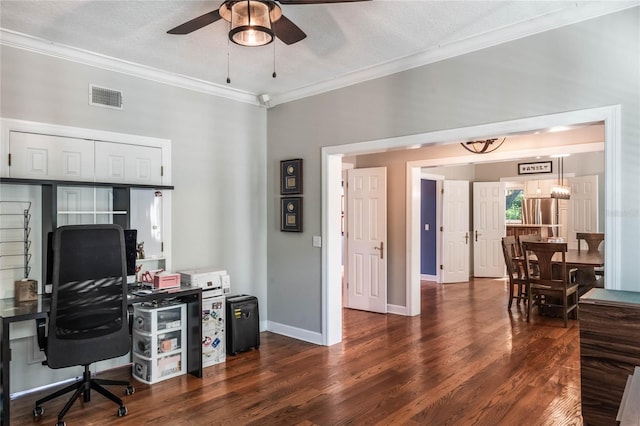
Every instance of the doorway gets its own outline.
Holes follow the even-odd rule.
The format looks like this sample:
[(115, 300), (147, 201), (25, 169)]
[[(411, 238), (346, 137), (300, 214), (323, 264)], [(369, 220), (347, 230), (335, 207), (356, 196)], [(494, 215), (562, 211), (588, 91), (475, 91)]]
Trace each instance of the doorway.
[[(615, 191), (621, 177), (613, 172), (620, 167), (620, 105), (612, 106), (529, 118), (449, 130), (322, 148), (321, 156), (322, 168), (322, 238), (325, 243), (322, 250), (322, 340), (325, 345), (332, 345), (342, 340), (341, 234), (340, 226), (341, 157), (345, 156), (378, 152), (387, 149), (399, 149), (432, 145), (445, 141), (464, 140), (483, 136), (527, 132), (558, 126), (601, 121), (605, 122), (605, 173), (606, 187), (605, 211), (619, 211), (620, 197)], [(425, 166), (472, 162), (477, 160), (476, 154), (452, 158), (406, 162), (406, 270), (404, 315), (412, 316), (420, 314), (420, 243), (414, 231), (419, 226), (420, 168)], [(605, 221), (605, 232), (612, 237), (606, 251), (606, 262), (611, 266), (613, 283), (617, 282), (619, 251), (619, 223), (613, 216), (606, 216)], [(536, 149), (500, 151), (490, 154), (492, 160), (505, 160), (516, 157), (530, 157), (538, 154)], [(544, 148), (544, 156), (556, 152), (567, 152), (566, 146), (555, 149)]]

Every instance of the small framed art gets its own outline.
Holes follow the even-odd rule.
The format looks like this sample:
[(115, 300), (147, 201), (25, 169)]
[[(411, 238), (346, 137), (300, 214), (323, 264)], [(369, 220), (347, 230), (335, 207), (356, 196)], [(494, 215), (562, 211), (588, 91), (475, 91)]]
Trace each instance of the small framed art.
[(302, 232), (302, 197), (281, 197), (281, 231), (298, 232)]
[(281, 195), (302, 194), (302, 159), (293, 159), (289, 160), (285, 160), (281, 161)]

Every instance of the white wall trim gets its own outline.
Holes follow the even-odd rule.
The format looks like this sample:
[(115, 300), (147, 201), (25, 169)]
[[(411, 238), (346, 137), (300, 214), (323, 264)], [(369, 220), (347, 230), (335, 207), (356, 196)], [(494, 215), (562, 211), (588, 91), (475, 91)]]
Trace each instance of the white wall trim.
[(267, 330), (271, 332), (304, 341), (312, 343), (319, 345), (326, 345), (324, 341), (323, 335), (321, 333), (313, 332), (283, 324), (270, 321), (267, 321)]
[(270, 94), (272, 106), (311, 96), (390, 75), (494, 46), (540, 33), (637, 6), (640, 2), (588, 2), (576, 3), (575, 7), (550, 15), (543, 15), (536, 18), (492, 31), (457, 42), (440, 44), (426, 51), (395, 60), (365, 68), (340, 77), (283, 93), (277, 94)]
[(0, 28), (0, 44), (11, 47), (78, 63), (128, 75), (172, 86), (260, 106), (256, 94), (244, 91), (183, 75), (173, 73), (159, 69), (88, 51), (70, 46), (48, 41), (40, 38)]
[[(567, 112), (447, 130), (321, 148), (322, 186), (322, 238), (325, 243), (322, 254), (322, 289), (323, 341), (328, 345), (340, 342), (342, 338), (342, 317), (339, 311), (342, 305), (340, 272), (341, 268), (339, 216), (341, 169), (341, 156), (377, 152), (392, 148), (413, 148), (441, 143), (445, 141), (529, 131), (556, 126), (601, 121), (605, 122), (605, 178), (607, 183), (605, 201), (605, 232), (612, 237), (607, 238), (605, 256), (608, 277), (607, 282), (608, 288), (618, 288), (621, 249), (620, 232), (621, 195), (615, 191), (620, 184), (621, 154), (620, 104), (584, 110)], [(407, 219), (415, 209), (412, 195), (414, 182), (419, 189), (420, 167), (470, 162), (478, 162), (478, 155), (470, 154), (452, 159), (441, 159), (407, 162)], [(414, 253), (419, 253), (419, 244), (416, 250), (417, 238), (413, 238), (412, 223), (408, 222), (406, 227), (407, 241), (407, 265), (407, 286), (412, 289), (407, 294), (407, 306), (413, 308), (410, 298), (415, 288), (419, 288), (419, 257), (415, 259)], [(481, 157), (485, 162), (531, 154), (536, 150), (525, 150), (521, 152), (495, 152)], [(566, 152), (575, 148), (567, 147), (545, 148), (545, 155)], [(602, 150), (602, 143), (581, 145), (581, 150)], [(328, 250), (334, 246), (337, 256)]]
[(437, 281), (438, 278), (437, 275), (433, 275), (421, 274), (420, 276), (420, 280), (429, 281)]
[(404, 306), (389, 304), (387, 304), (387, 313), (389, 314), (393, 314), (405, 316), (409, 316), (407, 312), (408, 312), (406, 307)]
[[(440, 44), (426, 51), (405, 57), (374, 65), (343, 76), (285, 92), (269, 94), (271, 98), (269, 107), (382, 77), (522, 38), (637, 6), (640, 1), (634, 0), (623, 2), (581, 2), (558, 13), (544, 15), (460, 41)], [(6, 29), (0, 28), (0, 44), (133, 76), (156, 82), (264, 107), (257, 99), (260, 94), (247, 92), (210, 82), (115, 58)]]

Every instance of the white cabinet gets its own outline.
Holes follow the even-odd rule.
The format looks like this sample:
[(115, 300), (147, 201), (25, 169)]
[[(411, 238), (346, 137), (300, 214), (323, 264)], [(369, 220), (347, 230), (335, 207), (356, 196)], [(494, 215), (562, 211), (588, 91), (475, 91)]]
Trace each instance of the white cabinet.
[(146, 146), (99, 141), (95, 141), (95, 148), (96, 161), (95, 176), (97, 182), (110, 182), (125, 183), (147, 185), (162, 184), (162, 152), (161, 148)]
[(16, 178), (82, 181), (94, 181), (94, 142), (81, 139), (11, 131), (9, 138), (9, 148), (10, 158), (9, 177)]
[(154, 383), (186, 373), (186, 304), (180, 304), (157, 307), (151, 306), (147, 307), (143, 304), (134, 306), (134, 320), (132, 333), (133, 343), (133, 375), (139, 380), (146, 383)]
[(141, 185), (163, 185), (163, 147), (144, 144), (146, 140), (135, 143), (114, 142), (16, 131), (9, 131), (8, 145), (9, 165), (6, 177), (47, 180), (95, 182)]

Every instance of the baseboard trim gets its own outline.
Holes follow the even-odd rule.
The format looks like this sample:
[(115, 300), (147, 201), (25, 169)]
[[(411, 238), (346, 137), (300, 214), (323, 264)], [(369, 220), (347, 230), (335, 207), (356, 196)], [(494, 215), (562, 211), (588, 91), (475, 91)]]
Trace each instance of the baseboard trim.
[(407, 316), (408, 316), (407, 309), (407, 307), (403, 306), (388, 304), (387, 305), (387, 313), (400, 315)]
[(321, 333), (314, 332), (270, 321), (267, 321), (267, 330), (271, 332), (304, 341), (312, 343), (319, 345), (324, 345), (323, 341), (324, 341), (323, 337)]

